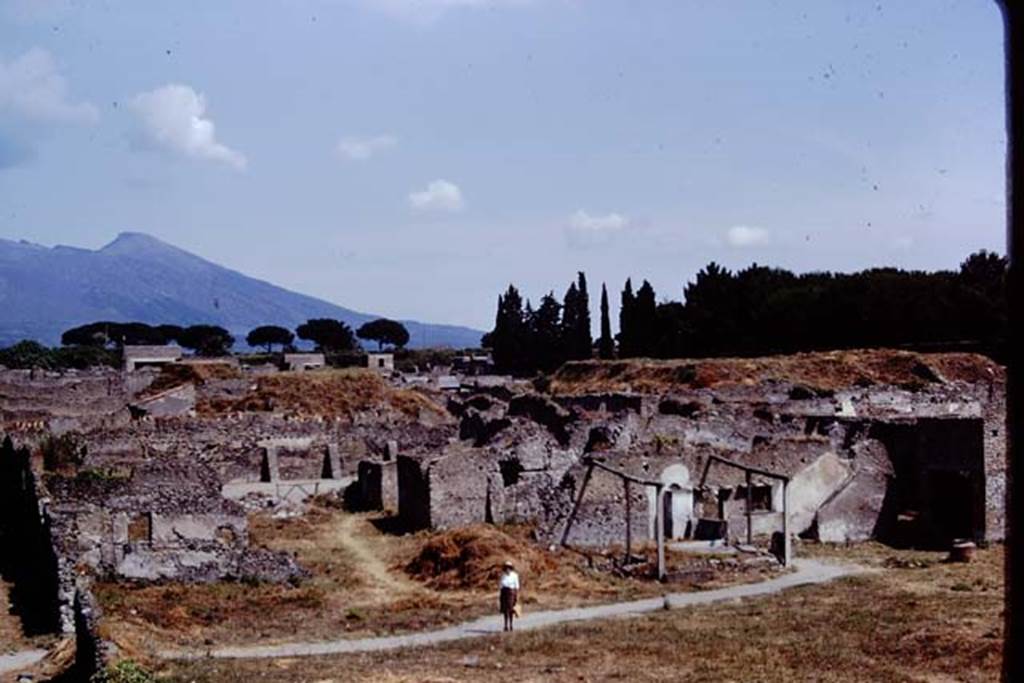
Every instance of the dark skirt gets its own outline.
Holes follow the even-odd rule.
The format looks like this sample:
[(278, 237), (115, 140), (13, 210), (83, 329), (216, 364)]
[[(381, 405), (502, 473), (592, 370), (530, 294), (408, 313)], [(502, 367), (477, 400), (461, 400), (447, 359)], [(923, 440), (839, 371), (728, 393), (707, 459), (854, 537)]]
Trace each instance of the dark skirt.
[(518, 595), (518, 591), (514, 589), (502, 587), (500, 590), (499, 599), (499, 608), (501, 613), (506, 615), (512, 613), (517, 602)]

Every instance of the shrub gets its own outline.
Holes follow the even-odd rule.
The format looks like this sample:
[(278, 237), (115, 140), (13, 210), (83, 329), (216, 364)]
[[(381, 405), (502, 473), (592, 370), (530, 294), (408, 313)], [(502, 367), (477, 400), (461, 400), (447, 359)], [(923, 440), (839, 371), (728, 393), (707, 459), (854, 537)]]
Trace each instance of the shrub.
[(108, 666), (91, 677), (90, 683), (155, 683), (155, 678), (148, 670), (132, 660), (127, 659)]
[(49, 369), (53, 367), (53, 361), (52, 354), (48, 348), (34, 341), (24, 340), (9, 347), (0, 350), (0, 365), (14, 369), (21, 369), (38, 368)]

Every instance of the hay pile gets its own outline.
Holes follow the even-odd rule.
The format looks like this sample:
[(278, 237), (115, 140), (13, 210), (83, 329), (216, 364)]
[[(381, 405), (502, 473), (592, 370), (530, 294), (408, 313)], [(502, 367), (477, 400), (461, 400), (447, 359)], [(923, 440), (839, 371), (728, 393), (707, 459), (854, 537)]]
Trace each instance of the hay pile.
[(535, 577), (558, 572), (559, 566), (557, 560), (525, 538), (525, 530), (514, 530), (511, 534), (491, 525), (479, 524), (436, 534), (427, 540), (415, 557), (404, 566), (405, 573), (437, 590), (464, 589), (493, 589), (497, 586), (503, 562), (510, 559), (514, 562), (518, 573)]

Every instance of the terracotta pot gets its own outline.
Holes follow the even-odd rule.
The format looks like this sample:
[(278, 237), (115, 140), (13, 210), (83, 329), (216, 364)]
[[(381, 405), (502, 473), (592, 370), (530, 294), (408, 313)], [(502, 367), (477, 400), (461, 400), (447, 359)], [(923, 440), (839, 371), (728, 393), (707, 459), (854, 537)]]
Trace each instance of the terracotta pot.
[(958, 540), (953, 543), (948, 560), (951, 562), (970, 562), (974, 557), (976, 546), (974, 542), (967, 540)]

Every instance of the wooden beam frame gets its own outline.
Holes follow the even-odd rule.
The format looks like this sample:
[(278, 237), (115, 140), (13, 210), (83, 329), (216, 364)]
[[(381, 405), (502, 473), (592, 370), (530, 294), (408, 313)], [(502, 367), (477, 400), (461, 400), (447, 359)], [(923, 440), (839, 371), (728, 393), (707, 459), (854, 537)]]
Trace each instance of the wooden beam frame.
[(788, 488), (790, 477), (744, 464), (716, 455), (710, 455), (705, 465), (699, 485), (701, 489), (705, 487), (711, 465), (715, 462), (744, 471), (746, 478), (746, 512), (748, 545), (752, 540), (752, 513), (751, 509), (752, 497), (752, 478), (754, 474), (782, 482), (783, 498), (783, 549), (781, 561), (783, 565), (790, 566), (792, 559), (792, 545), (790, 536), (789, 521)]
[(655, 504), (657, 559), (657, 574), (659, 580), (664, 580), (667, 574), (665, 556), (663, 483), (637, 477), (598, 461), (590, 456), (583, 459), (588, 468), (562, 535), (561, 545), (566, 546), (571, 528), (574, 523), (586, 489), (594, 469), (599, 469), (622, 478), (626, 497), (625, 503), (626, 513), (626, 559), (631, 555), (631, 484), (635, 483), (645, 486), (652, 486), (656, 489)]

